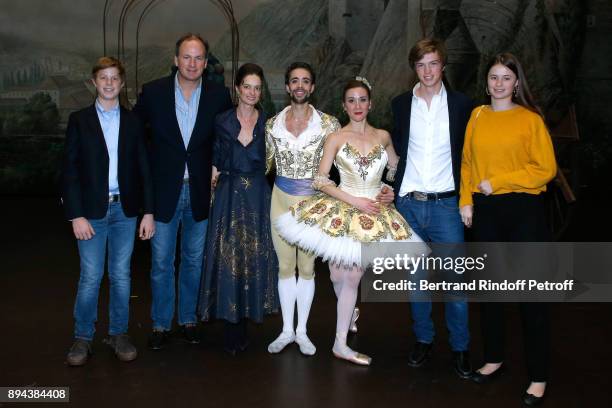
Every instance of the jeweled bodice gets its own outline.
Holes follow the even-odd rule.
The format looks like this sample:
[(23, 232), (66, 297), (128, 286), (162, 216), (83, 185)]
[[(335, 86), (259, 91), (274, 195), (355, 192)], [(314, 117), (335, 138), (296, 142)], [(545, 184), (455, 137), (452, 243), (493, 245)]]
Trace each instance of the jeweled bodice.
[(385, 148), (380, 144), (375, 145), (366, 155), (362, 155), (357, 148), (347, 142), (341, 146), (335, 158), (335, 164), (339, 172), (341, 181), (339, 187), (344, 191), (355, 196), (373, 198), (379, 193), (382, 183), (381, 179), (388, 160), (387, 154)]
[(310, 179), (314, 178), (318, 169), (327, 136), (339, 129), (340, 125), (336, 118), (312, 108), (313, 113), (306, 130), (298, 137), (287, 131), (285, 124), (285, 116), (290, 107), (288, 107), (267, 122), (266, 127), (266, 158), (267, 172), (275, 167), (277, 176), (294, 179)]

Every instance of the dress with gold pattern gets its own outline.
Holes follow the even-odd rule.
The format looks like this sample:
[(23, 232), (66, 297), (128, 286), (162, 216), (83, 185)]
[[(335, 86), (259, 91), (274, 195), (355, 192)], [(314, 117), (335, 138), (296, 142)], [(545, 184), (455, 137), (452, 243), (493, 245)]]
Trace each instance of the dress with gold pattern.
[(238, 139), (241, 127), (234, 108), (217, 116), (215, 120), (215, 139), (213, 147), (213, 163), (221, 173), (216, 186), (209, 215), (198, 310), (202, 320), (221, 319), (234, 323), (247, 319), (261, 323), (265, 315), (277, 312), (279, 306), (277, 286), (278, 272), (278, 263), (272, 242), (270, 220), (270, 209), (271, 191), (265, 176), (265, 145), (264, 132), (265, 122), (264, 113), (260, 114), (253, 132), (253, 140), (245, 147)]
[[(381, 205), (379, 214), (369, 215), (342, 201), (321, 192), (292, 206), (289, 211), (273, 221), (280, 234), (285, 240), (334, 263), (349, 265), (361, 263), (361, 244), (373, 242), (423, 242), (409, 226), (393, 205)], [(388, 158), (384, 146), (377, 144), (364, 156), (353, 146), (347, 142), (340, 147), (334, 162), (340, 174), (341, 181), (339, 188), (354, 196), (375, 199), (383, 186), (382, 177)]]

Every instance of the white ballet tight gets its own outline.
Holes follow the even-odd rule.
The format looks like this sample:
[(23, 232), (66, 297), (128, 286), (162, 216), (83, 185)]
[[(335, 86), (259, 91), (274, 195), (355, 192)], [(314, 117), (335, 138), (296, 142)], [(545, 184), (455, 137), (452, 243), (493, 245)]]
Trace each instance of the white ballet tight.
[(329, 265), (331, 282), (332, 281), (337, 298), (337, 313), (336, 340), (334, 344), (334, 351), (346, 355), (356, 353), (347, 346), (346, 341), (348, 332), (357, 298), (359, 284), (364, 272), (360, 267), (354, 266), (349, 267), (330, 263)]

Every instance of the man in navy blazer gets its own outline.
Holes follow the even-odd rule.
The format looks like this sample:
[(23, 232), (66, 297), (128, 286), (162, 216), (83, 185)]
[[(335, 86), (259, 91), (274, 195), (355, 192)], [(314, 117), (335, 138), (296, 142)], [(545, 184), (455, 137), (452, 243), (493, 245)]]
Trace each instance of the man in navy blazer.
[[(445, 88), (442, 79), (446, 61), (446, 50), (443, 43), (434, 39), (425, 39), (417, 42), (411, 50), (409, 56), (410, 67), (416, 72), (419, 81), (413, 90), (398, 96), (392, 102), (394, 129), (392, 136), (395, 149), (400, 156), (394, 182), (397, 208), (413, 229), (424, 241), (446, 244), (461, 243), (465, 238), (458, 206), (461, 160), (465, 129), (474, 104), (466, 95)], [(467, 303), (463, 299), (445, 303), (445, 312), (450, 344), (454, 354), (454, 369), (461, 378), (469, 377), (471, 370), (468, 352), (469, 340)], [(431, 302), (427, 294), (420, 294), (420, 301), (411, 301), (413, 327), (417, 341), (409, 356), (409, 365), (416, 367), (423, 365), (429, 357), (434, 337), (434, 329), (431, 317)], [(451, 250), (450, 246), (442, 245), (440, 250)], [(418, 271), (417, 276), (423, 276), (424, 271)], [(438, 256), (451, 255), (438, 253)]]
[(145, 214), (140, 225), (140, 239), (149, 239), (154, 233), (152, 185), (142, 125), (138, 117), (119, 105), (119, 93), (124, 84), (125, 72), (121, 63), (113, 57), (101, 57), (92, 70), (92, 81), (98, 93), (95, 104), (70, 115), (66, 136), (62, 180), (62, 199), (67, 219), (71, 221), (74, 234), (78, 241), (81, 269), (74, 311), (75, 324), (74, 333), (75, 340), (67, 356), (67, 363), (72, 366), (84, 365), (91, 353), (96, 320), (99, 289), (104, 272), (107, 244), (110, 288), (109, 344), (121, 361), (130, 361), (136, 358), (137, 351), (127, 336), (130, 292), (130, 262), (135, 236), (137, 216), (142, 208)]
[(188, 343), (199, 343), (196, 327), (197, 320), (196, 313), (211, 191), (212, 152), (214, 119), (217, 114), (231, 108), (232, 104), (228, 89), (224, 86), (202, 79), (207, 63), (208, 45), (199, 35), (187, 33), (177, 41), (174, 61), (178, 72), (144, 85), (134, 110), (150, 128), (152, 142), (150, 159), (154, 186), (155, 216), (156, 233), (152, 240), (152, 269), (151, 274), (153, 331), (149, 339), (149, 348), (162, 349), (172, 327), (175, 304), (175, 277), (174, 262), (178, 229), (181, 224), (181, 253), (178, 283), (178, 322)]

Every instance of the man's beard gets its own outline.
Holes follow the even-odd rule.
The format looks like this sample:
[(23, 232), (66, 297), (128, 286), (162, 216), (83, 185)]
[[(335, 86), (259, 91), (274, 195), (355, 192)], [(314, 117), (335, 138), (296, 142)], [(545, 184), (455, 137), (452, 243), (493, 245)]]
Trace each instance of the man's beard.
[(304, 93), (304, 96), (300, 99), (297, 98), (294, 93), (290, 93), (290, 98), (293, 103), (300, 104), (305, 104), (309, 102), (310, 98), (310, 93)]

